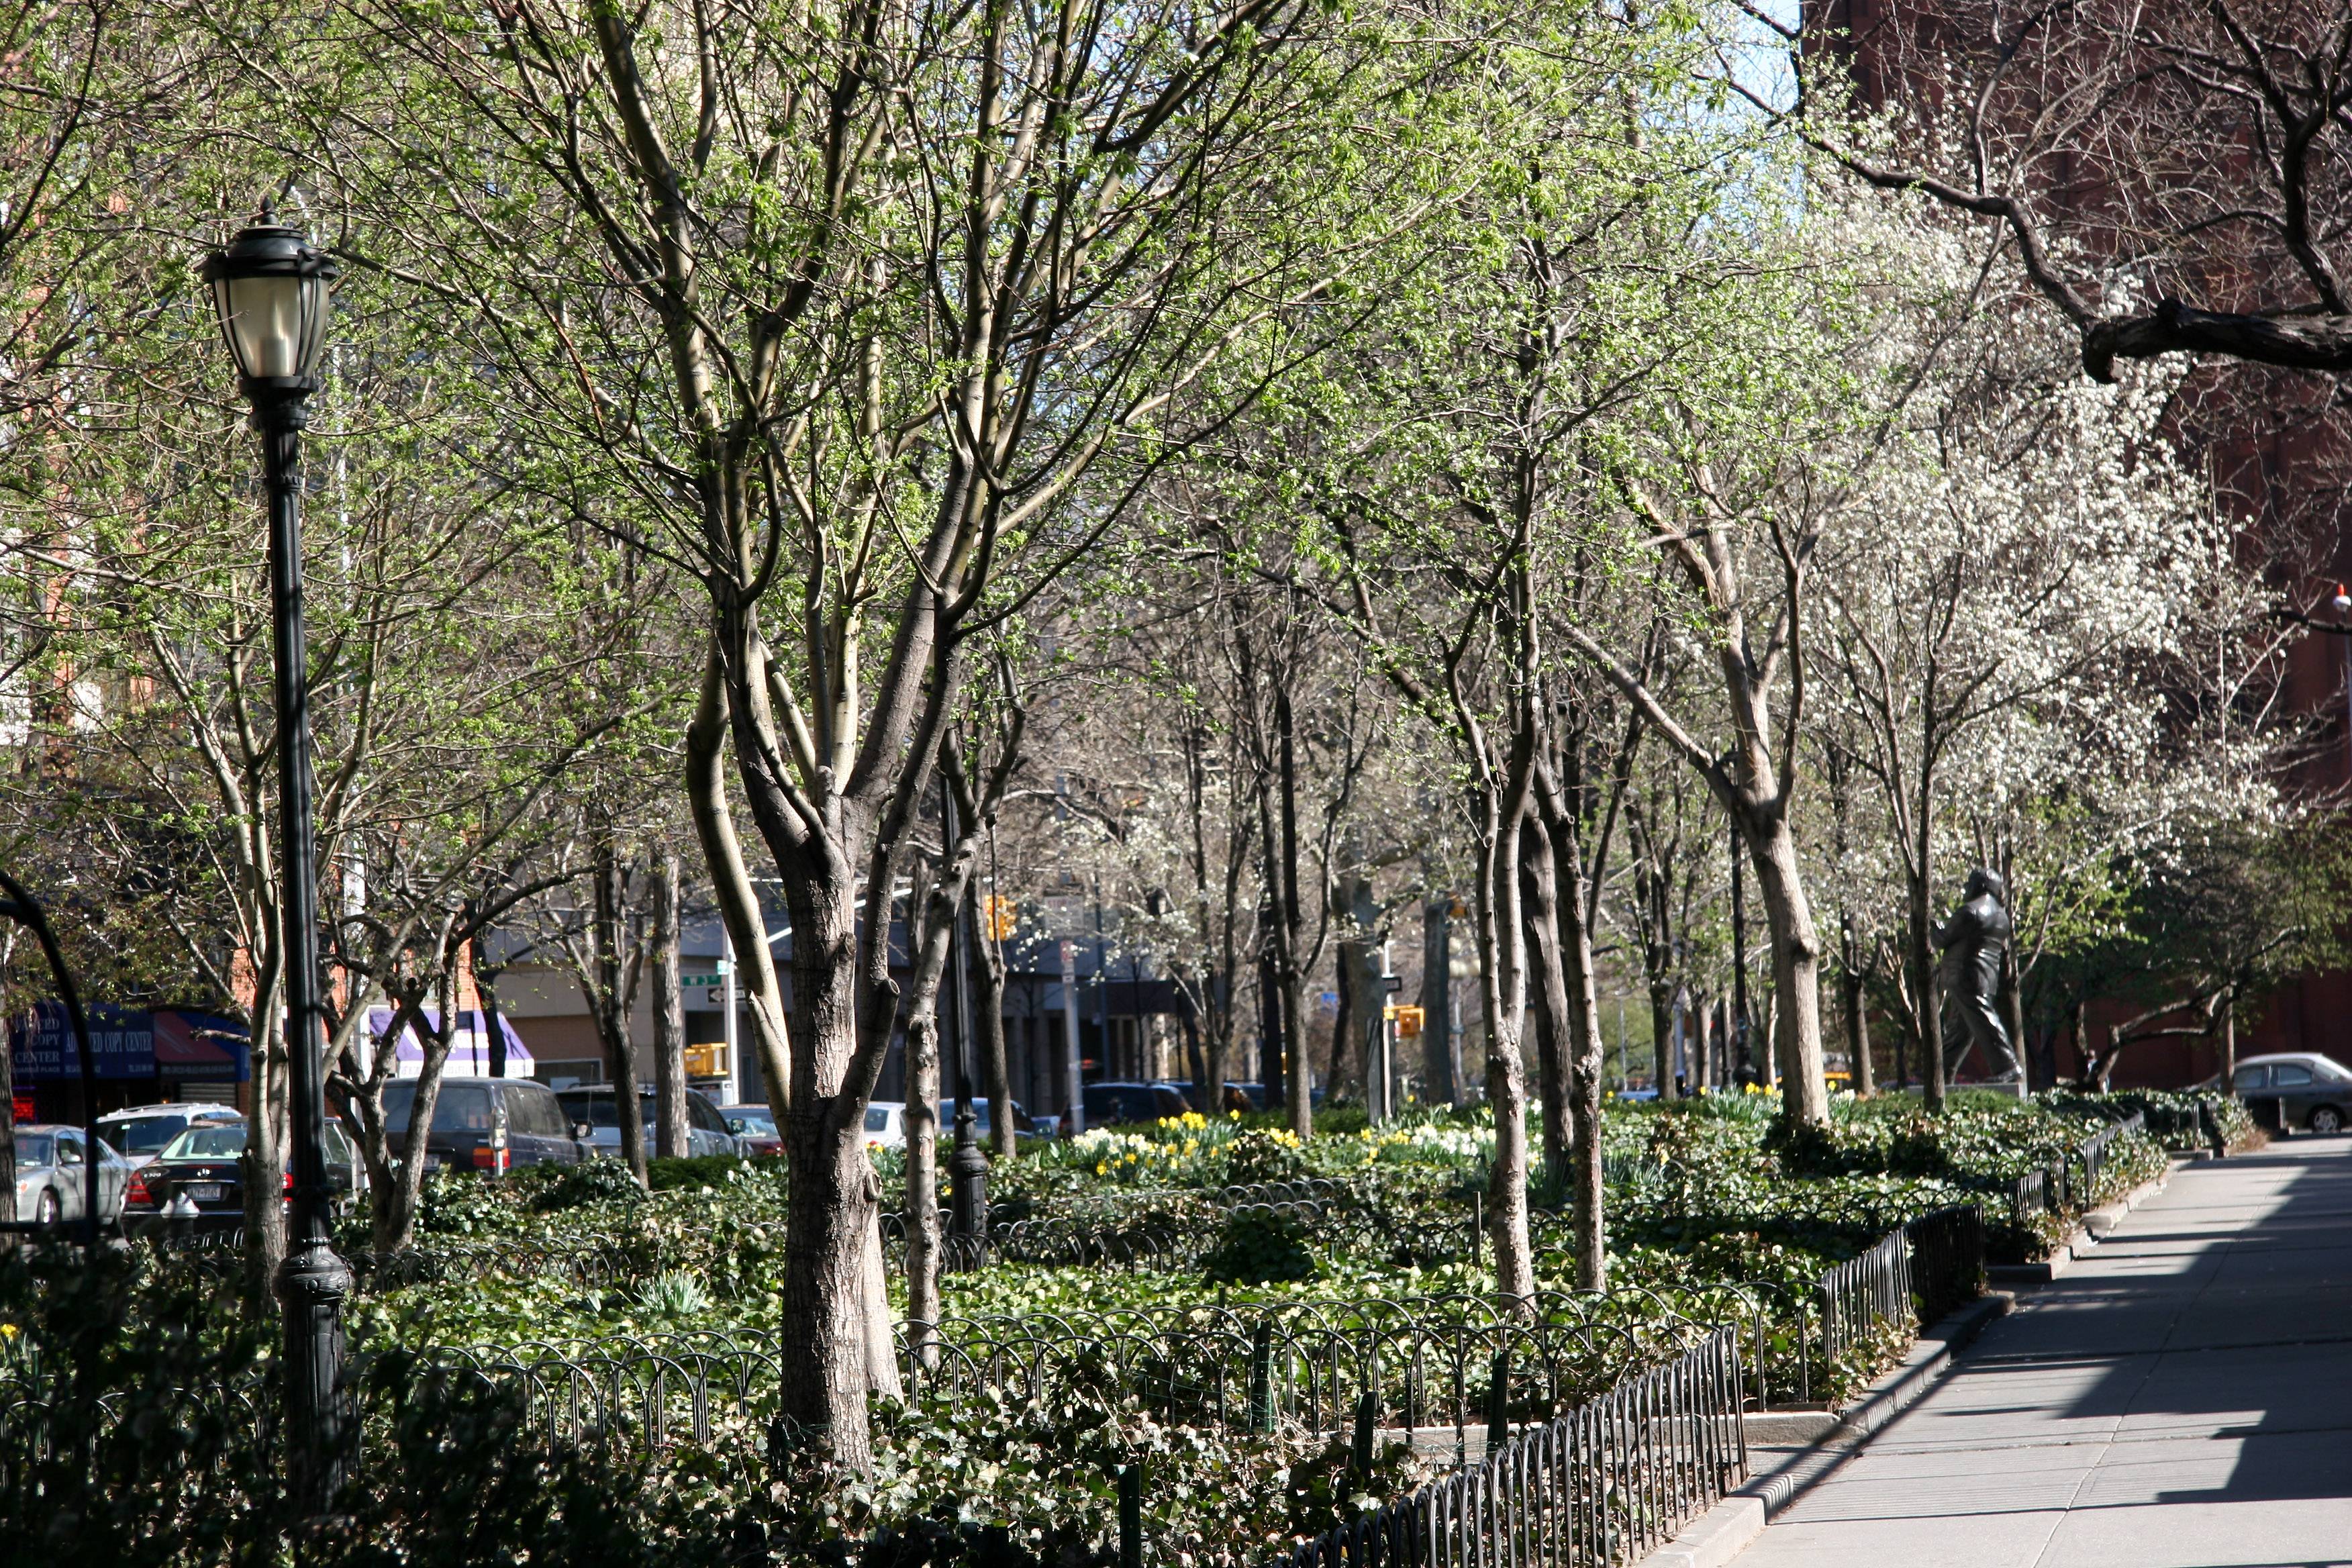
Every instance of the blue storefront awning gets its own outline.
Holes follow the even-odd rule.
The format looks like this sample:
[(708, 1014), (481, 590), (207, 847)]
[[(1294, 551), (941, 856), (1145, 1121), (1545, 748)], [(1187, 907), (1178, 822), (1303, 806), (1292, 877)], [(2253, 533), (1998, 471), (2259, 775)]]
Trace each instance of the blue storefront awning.
[[(160, 1076), (180, 1080), (243, 1082), (250, 1077), (248, 1040), (243, 1025), (221, 1016), (178, 1010), (151, 1012), (99, 1003), (87, 1008), (93, 1077), (102, 1080), (155, 1079)], [(16, 1082), (79, 1080), (81, 1069), (76, 1043), (62, 1003), (42, 1001), (10, 1025), (12, 1068)]]

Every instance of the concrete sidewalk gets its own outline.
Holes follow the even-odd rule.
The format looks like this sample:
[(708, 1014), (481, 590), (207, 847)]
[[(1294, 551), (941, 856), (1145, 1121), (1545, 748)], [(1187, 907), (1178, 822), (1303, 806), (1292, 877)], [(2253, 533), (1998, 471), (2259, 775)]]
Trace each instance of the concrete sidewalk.
[(1990, 1329), (1941, 1384), (1779, 1517), (1737, 1561), (1738, 1568), (2279, 1568), (2352, 1563), (2352, 1138), (2305, 1137), (2254, 1155), (2187, 1167), (2065, 1278), (2021, 1298), (2016, 1310)]

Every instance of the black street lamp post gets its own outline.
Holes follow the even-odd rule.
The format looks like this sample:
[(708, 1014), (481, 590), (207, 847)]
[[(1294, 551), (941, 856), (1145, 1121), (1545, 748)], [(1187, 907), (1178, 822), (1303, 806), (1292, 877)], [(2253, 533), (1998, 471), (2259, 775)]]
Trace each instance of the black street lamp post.
[(317, 893), (299, 515), (299, 435), (306, 424), (336, 267), (295, 229), (278, 226), (267, 209), (202, 268), (262, 443), (268, 501), (282, 867), (281, 938), (290, 1095), (291, 1236), (275, 1282), (286, 1333), (285, 1380), (289, 1457), (298, 1495), (312, 1507), (325, 1507), (341, 1480), (350, 1424), (341, 1383), (343, 1346), (340, 1312), (352, 1286), (352, 1272), (331, 1247), (323, 1137), (323, 1026), (317, 928)]

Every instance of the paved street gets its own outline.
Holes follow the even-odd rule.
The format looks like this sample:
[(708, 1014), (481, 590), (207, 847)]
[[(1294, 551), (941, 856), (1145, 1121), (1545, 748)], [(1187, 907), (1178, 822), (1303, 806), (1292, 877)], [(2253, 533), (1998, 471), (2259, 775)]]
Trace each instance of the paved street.
[(1737, 1562), (1750, 1568), (2260, 1568), (2352, 1563), (2352, 1139), (2305, 1137), (2257, 1155), (2187, 1168), (2068, 1276), (2021, 1298), (2017, 1312), (1992, 1326), (1937, 1389), (1786, 1512)]

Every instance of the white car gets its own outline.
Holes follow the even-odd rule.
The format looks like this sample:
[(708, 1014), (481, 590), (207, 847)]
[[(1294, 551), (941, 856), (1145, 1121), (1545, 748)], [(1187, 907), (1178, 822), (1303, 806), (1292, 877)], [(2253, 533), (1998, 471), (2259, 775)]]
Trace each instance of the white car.
[[(904, 1149), (906, 1145), (905, 1101), (870, 1100), (866, 1116), (866, 1145), (872, 1148)], [(955, 1103), (947, 1100), (939, 1107), (937, 1135), (943, 1145), (953, 1142)], [(973, 1101), (976, 1136), (985, 1142), (992, 1129), (990, 1100), (980, 1097)], [(1017, 1131), (1028, 1136), (1041, 1136), (1020, 1105), (1013, 1102), (1013, 1124)]]
[(242, 1122), (243, 1117), (234, 1108), (215, 1103), (173, 1103), (132, 1108), (106, 1113), (98, 1119), (99, 1134), (135, 1169), (152, 1162), (173, 1139), (192, 1126)]

